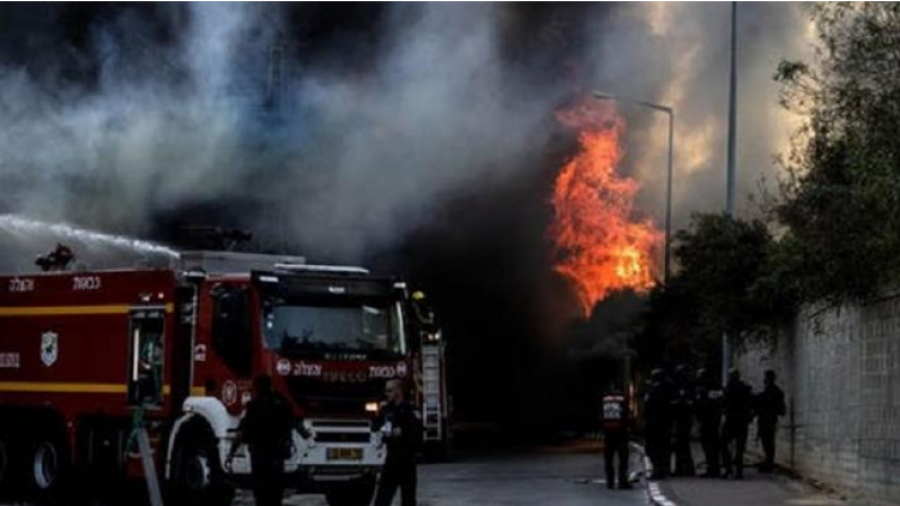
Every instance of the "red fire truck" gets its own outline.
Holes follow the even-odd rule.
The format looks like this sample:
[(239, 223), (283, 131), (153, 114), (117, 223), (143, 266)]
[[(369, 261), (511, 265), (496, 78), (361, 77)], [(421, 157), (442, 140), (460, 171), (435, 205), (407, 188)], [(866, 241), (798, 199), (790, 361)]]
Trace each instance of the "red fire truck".
[(170, 268), (48, 273), (0, 277), (0, 492), (14, 492), (25, 498), (52, 498), (74, 480), (83, 486), (95, 480), (105, 484), (144, 476), (133, 434), (137, 426), (148, 429), (154, 463), (172, 504), (229, 504), (235, 488), (248, 484), (251, 469), (246, 449), (239, 450), (229, 472), (224, 465), (245, 403), (250, 399), (252, 378), (261, 373), (271, 374), (276, 389), (291, 401), (299, 425), (294, 434), (294, 453), (284, 462), (290, 489), (325, 493), (330, 504), (368, 504), (386, 452), (371, 424), (386, 378), (409, 378), (423, 407), (427, 440), (446, 440), (447, 401), (441, 335), (400, 281), (372, 275), (362, 268), (307, 265), (302, 258), (231, 253), (187, 252)]

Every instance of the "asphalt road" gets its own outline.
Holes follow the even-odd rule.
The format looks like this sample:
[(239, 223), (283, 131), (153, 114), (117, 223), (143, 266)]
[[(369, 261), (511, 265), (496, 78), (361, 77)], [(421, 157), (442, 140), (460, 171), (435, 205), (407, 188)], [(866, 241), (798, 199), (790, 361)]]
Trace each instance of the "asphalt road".
[[(642, 484), (636, 484), (633, 490), (608, 490), (605, 486), (602, 457), (597, 446), (588, 448), (539, 449), (501, 454), (461, 457), (452, 462), (419, 465), (419, 505), (424, 506), (527, 505), (606, 506), (634, 506), (647, 504)], [(310, 495), (293, 495), (285, 499), (284, 506), (327, 506), (324, 496)], [(232, 506), (253, 506), (252, 494), (242, 490)], [(401, 504), (397, 496), (395, 505)]]
[[(561, 451), (534, 451), (506, 456), (472, 457), (450, 463), (421, 465), (419, 469), (419, 497), (421, 506), (523, 505), (564, 505), (569, 506), (592, 505), (625, 506), (646, 505), (646, 495), (639, 483), (634, 490), (607, 490), (604, 479), (602, 456), (596, 453)], [(323, 506), (327, 504), (322, 496), (298, 495), (285, 500), (285, 506)], [(249, 494), (242, 493), (235, 502), (236, 506), (249, 506), (253, 504)], [(400, 505), (399, 496), (394, 503)]]

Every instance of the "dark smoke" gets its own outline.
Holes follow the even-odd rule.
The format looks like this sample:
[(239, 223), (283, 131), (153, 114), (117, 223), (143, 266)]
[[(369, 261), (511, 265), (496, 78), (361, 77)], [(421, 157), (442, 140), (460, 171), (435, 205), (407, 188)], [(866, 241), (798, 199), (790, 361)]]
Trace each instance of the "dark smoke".
[[(723, 4), (620, 5), (616, 4), (161, 4), (2, 4), (0, 12), (0, 211), (173, 243), (184, 242), (183, 228), (205, 226), (252, 229), (257, 250), (296, 252), (321, 262), (361, 262), (414, 279), (432, 293), (450, 339), (457, 407), (470, 417), (500, 420), (516, 427), (549, 427), (554, 419), (540, 408), (567, 394), (567, 412), (583, 422), (586, 402), (614, 368), (598, 357), (619, 354), (625, 325), (600, 309), (590, 324), (573, 324), (567, 286), (551, 275), (546, 256), (547, 195), (556, 170), (572, 152), (574, 138), (555, 124), (552, 111), (594, 88), (676, 107), (676, 225), (684, 226), (688, 212), (721, 206), (727, 66), (727, 6)], [(745, 194), (783, 139), (784, 126), (768, 79), (776, 60), (808, 36), (797, 6), (742, 5), (741, 127), (739, 194)], [(643, 181), (642, 210), (662, 224), (665, 124), (643, 110), (622, 106), (631, 127), (625, 168)], [(54, 239), (16, 243), (1, 229), (4, 258), (49, 251)], [(572, 368), (571, 349), (580, 358)]]

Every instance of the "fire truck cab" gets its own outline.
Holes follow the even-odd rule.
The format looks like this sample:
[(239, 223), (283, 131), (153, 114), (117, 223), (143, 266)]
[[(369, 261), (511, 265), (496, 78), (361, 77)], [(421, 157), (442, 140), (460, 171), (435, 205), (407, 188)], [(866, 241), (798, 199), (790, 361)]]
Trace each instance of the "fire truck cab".
[[(228, 471), (224, 464), (256, 375), (270, 374), (275, 388), (290, 401), (296, 418), (293, 452), (285, 461), (288, 488), (325, 494), (331, 505), (369, 504), (386, 451), (372, 425), (386, 379), (406, 378), (433, 422), (445, 428), (445, 384), (433, 366), (442, 362), (439, 330), (417, 316), (405, 285), (392, 278), (374, 276), (359, 267), (313, 266), (298, 257), (209, 252), (187, 252), (170, 269), (61, 272), (0, 277), (0, 493), (13, 493), (25, 498), (52, 498), (75, 480), (80, 484), (144, 477), (134, 435), (139, 426), (149, 430), (153, 461), (173, 504), (230, 504), (235, 488), (248, 485), (251, 471), (248, 450), (240, 447)], [(423, 375), (423, 352), (430, 367)]]

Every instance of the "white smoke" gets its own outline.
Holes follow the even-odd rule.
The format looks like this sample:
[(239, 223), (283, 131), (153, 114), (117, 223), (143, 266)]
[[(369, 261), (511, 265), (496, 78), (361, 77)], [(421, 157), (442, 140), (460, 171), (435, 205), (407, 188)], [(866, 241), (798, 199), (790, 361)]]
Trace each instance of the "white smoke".
[(182, 45), (168, 47), (152, 43), (140, 19), (124, 16), (97, 30), (95, 43), (100, 63), (97, 90), (86, 90), (78, 82), (61, 84), (36, 78), (18, 68), (0, 69), (0, 176), (7, 182), (6, 209), (52, 221), (65, 219), (137, 234), (145, 232), (149, 215), (176, 203), (224, 194), (236, 187), (242, 166), (247, 160), (242, 140), (245, 136), (242, 114), (245, 101), (228, 87), (241, 85), (237, 66), (244, 64), (234, 44), (248, 27), (257, 24), (248, 7), (213, 4), (193, 5), (192, 23)]

